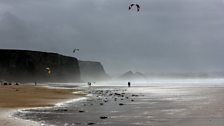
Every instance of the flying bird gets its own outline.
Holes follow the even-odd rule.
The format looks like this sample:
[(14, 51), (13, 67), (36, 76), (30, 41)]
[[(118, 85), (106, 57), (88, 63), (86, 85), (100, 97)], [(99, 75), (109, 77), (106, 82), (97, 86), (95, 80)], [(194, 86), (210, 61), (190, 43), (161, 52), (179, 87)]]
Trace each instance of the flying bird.
[(136, 5), (135, 4), (131, 4), (129, 7), (129, 11), (132, 7), (132, 6)]
[(141, 11), (140, 10), (140, 5), (138, 4), (132, 4), (129, 6), (129, 10), (131, 10), (133, 6), (136, 6), (137, 8), (137, 12)]
[(73, 51), (74, 54), (76, 51), (79, 51), (79, 49), (75, 48)]
[(136, 4), (137, 10), (139, 13), (140, 9), (140, 5), (138, 4)]

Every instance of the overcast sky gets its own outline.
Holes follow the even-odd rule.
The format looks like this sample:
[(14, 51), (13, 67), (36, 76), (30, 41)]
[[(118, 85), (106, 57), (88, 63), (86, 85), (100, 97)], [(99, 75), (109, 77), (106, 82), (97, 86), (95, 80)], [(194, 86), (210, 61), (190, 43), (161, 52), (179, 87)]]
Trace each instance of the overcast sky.
[[(23, 49), (54, 52), (62, 54), (76, 57), (82, 60), (90, 60), (99, 61), (104, 65), (105, 69), (108, 73), (122, 73), (130, 70), (144, 72), (205, 72), (224, 71), (224, 4), (223, 0), (0, 0), (0, 47), (4, 48)], [(138, 3), (141, 7), (140, 12), (136, 12), (135, 8), (129, 12), (128, 7), (130, 3)], [(75, 48), (81, 49), (78, 53), (74, 54), (71, 51)]]

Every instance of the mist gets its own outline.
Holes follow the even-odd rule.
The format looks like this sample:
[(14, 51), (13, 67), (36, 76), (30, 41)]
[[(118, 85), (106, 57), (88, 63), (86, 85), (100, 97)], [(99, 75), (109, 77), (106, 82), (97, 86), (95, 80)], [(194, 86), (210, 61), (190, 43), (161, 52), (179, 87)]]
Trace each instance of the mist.
[[(77, 57), (78, 59), (85, 60), (100, 61), (103, 65), (107, 73), (112, 74), (116, 74), (123, 73), (130, 70), (146, 73), (178, 73), (219, 72), (224, 72), (223, 66), (224, 62), (223, 56), (224, 38), (223, 34), (224, 30), (224, 2), (220, 0), (138, 0), (134, 1), (126, 0), (39, 0), (0, 0), (0, 47), (6, 49), (22, 49), (43, 51), (59, 53), (65, 55)], [(131, 2), (137, 3), (141, 6), (140, 13), (135, 10), (128, 10), (128, 7)], [(80, 51), (74, 54), (72, 50), (79, 47)]]

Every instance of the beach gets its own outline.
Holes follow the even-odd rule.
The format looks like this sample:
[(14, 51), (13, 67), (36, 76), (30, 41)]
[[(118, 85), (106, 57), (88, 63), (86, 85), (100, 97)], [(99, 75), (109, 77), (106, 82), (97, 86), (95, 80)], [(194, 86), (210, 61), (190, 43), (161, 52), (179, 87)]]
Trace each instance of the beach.
[(54, 125), (59, 126), (64, 125), (68, 126), (81, 125), (79, 126), (93, 125), (102, 126), (100, 125), (111, 126), (150, 126), (148, 125), (157, 126), (223, 126), (224, 122), (224, 88), (212, 86), (196, 87), (157, 86), (153, 87), (148, 86), (142, 87), (131, 87), (129, 88), (125, 86), (96, 86), (94, 87), (86, 87), (85, 89), (89, 94), (87, 99), (66, 103), (60, 106), (56, 106), (51, 108), (31, 109), (24, 110), (17, 113), (16, 116), (26, 120), (32, 120), (47, 125)]
[(49, 88), (41, 86), (35, 86), (28, 84), (29, 85), (9, 86), (0, 86), (0, 126), (16, 126), (21, 125), (34, 126), (39, 124), (30, 121), (26, 121), (14, 117), (11, 115), (19, 109), (29, 108), (36, 107), (46, 107), (53, 106), (57, 103), (58, 103), (72, 99), (78, 98), (83, 96), (85, 95), (76, 93), (72, 93), (78, 91), (74, 89), (63, 89)]
[[(6, 87), (2, 86), (0, 89), (1, 95), (0, 97), (1, 101), (0, 117), (1, 126), (18, 126), (16, 125), (33, 126), (42, 125), (47, 126), (51, 125), (60, 126), (64, 125), (69, 126), (73, 126), (77, 125), (84, 126), (88, 125), (107, 126), (150, 126), (148, 125), (157, 126), (224, 126), (224, 87), (220, 86), (218, 87), (213, 85), (201, 86), (135, 86), (131, 87), (123, 86), (107, 86), (80, 87), (76, 89), (64, 89), (28, 86), (11, 86)], [(89, 94), (87, 95), (79, 94), (79, 89)], [(64, 102), (69, 100), (69, 102)]]

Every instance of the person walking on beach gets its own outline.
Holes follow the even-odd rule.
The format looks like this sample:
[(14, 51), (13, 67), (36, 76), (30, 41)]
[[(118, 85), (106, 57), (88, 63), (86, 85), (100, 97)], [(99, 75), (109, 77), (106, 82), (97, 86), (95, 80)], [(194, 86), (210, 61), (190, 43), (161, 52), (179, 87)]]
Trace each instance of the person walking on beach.
[(131, 82), (128, 82), (128, 87), (131, 87)]

